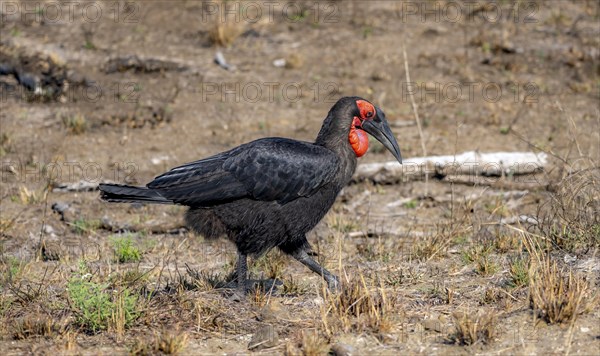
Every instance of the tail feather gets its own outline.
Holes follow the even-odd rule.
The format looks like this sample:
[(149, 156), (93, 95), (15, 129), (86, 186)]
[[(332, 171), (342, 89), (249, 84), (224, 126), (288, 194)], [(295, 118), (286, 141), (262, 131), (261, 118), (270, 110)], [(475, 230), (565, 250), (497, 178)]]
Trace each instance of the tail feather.
[(161, 204), (173, 204), (173, 202), (160, 195), (157, 191), (149, 189), (145, 187), (138, 187), (114, 184), (100, 184), (99, 188), (101, 192), (101, 199), (110, 202), (139, 202)]

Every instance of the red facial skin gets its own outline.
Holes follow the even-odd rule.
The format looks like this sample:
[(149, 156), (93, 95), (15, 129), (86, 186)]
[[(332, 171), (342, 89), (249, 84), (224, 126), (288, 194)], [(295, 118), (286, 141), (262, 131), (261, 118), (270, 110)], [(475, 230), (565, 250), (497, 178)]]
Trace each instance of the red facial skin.
[(357, 157), (361, 157), (367, 152), (369, 145), (368, 138), (368, 134), (361, 129), (363, 120), (370, 120), (374, 117), (375, 113), (375, 109), (373, 105), (365, 100), (359, 100), (356, 102), (360, 112), (360, 117), (355, 116), (352, 122), (349, 134), (349, 141)]

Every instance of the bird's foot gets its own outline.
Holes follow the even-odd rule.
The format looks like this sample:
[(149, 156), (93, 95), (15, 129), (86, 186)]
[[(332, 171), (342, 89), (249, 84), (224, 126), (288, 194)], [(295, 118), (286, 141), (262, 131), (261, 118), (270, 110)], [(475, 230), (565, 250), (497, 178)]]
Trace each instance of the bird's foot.
[(327, 283), (328, 288), (330, 292), (340, 292), (342, 287), (338, 277), (334, 275), (330, 275), (324, 277)]

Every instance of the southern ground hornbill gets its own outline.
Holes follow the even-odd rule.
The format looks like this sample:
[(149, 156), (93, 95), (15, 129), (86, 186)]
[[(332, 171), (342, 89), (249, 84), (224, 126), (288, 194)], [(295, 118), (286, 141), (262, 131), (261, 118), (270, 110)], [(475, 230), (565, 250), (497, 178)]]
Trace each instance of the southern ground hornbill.
[(179, 204), (189, 206), (185, 218), (187, 225), (207, 238), (215, 238), (226, 235), (238, 248), (237, 274), (238, 292), (246, 293), (248, 255), (260, 255), (275, 247), (290, 255), (324, 278), (331, 289), (337, 288), (339, 284), (337, 277), (319, 265), (309, 254), (311, 250), (306, 235), (324, 216), (333, 204), (338, 194), (351, 179), (357, 164), (357, 158), (365, 154), (368, 148), (368, 133), (382, 143), (401, 164), (400, 150), (383, 112), (368, 101), (358, 97), (343, 97), (331, 108), (314, 143), (305, 142), (284, 138), (265, 138), (250, 142), (222, 153), (177, 167), (157, 177), (144, 187), (138, 187), (110, 184), (100, 184), (101, 198), (109, 202), (132, 202), (170, 204)]

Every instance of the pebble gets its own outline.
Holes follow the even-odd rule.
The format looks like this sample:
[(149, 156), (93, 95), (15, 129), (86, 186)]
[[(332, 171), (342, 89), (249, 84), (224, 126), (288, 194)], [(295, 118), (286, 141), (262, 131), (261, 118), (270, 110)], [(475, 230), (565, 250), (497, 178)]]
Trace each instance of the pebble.
[(281, 67), (285, 67), (286, 63), (286, 60), (282, 58), (281, 58), (273, 61), (273, 65), (276, 67), (280, 68)]
[(335, 343), (331, 348), (331, 353), (336, 356), (348, 356), (357, 355), (356, 351), (354, 347), (350, 345), (342, 343)]

